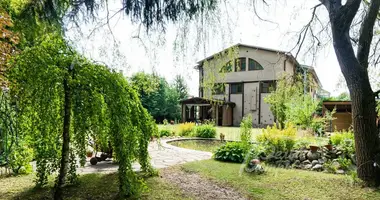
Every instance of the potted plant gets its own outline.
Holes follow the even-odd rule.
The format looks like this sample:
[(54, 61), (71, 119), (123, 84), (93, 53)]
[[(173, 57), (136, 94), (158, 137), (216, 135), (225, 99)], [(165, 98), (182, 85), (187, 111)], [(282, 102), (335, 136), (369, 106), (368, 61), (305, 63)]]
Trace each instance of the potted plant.
[(87, 150), (86, 151), (86, 156), (88, 157), (92, 157), (93, 155), (93, 151), (89, 149)]
[(317, 151), (319, 148), (319, 146), (315, 145), (310, 145), (310, 149), (312, 153), (313, 151), (313, 153)]
[(330, 151), (333, 149), (333, 146), (330, 138), (327, 145), (324, 146)]

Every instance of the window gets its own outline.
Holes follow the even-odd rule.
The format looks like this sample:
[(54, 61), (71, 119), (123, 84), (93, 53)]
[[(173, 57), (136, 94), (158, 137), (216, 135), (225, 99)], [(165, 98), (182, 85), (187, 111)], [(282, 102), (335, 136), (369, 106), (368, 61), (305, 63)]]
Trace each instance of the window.
[(231, 94), (240, 94), (242, 93), (243, 85), (242, 83), (238, 83), (236, 84), (232, 84), (230, 85), (231, 89)]
[(275, 82), (273, 81), (269, 81), (271, 82), (262, 82), (261, 85), (261, 93), (269, 93), (274, 90), (275, 90)]
[(220, 73), (231, 72), (232, 72), (232, 64), (230, 60), (229, 62), (228, 62), (220, 69)]
[(212, 93), (217, 95), (222, 94), (226, 93), (225, 92), (225, 85), (222, 83), (215, 83), (213, 88)]
[(235, 60), (235, 72), (244, 71), (246, 71), (246, 58), (239, 58)]
[(249, 66), (248, 70), (250, 71), (257, 70), (263, 70), (263, 67), (256, 61), (250, 58), (249, 59)]

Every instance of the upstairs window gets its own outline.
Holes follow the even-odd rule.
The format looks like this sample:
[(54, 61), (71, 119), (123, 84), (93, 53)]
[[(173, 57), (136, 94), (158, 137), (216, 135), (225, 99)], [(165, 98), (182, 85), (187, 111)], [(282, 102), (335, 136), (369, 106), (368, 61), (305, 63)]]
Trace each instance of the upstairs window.
[(275, 90), (276, 84), (274, 81), (270, 81), (266, 82), (262, 82), (261, 85), (261, 93), (269, 93)]
[(250, 71), (257, 70), (263, 70), (263, 67), (256, 61), (250, 58), (249, 59), (249, 66), (248, 70)]
[(246, 58), (239, 58), (235, 60), (235, 72), (244, 71), (246, 71)]
[(241, 94), (243, 89), (243, 84), (241, 83), (235, 83), (230, 85), (231, 89), (231, 94)]
[(232, 72), (232, 64), (230, 60), (229, 62), (228, 62), (220, 69), (220, 73)]
[(218, 95), (225, 94), (225, 85), (222, 83), (215, 83), (213, 88), (212, 92), (214, 95)]

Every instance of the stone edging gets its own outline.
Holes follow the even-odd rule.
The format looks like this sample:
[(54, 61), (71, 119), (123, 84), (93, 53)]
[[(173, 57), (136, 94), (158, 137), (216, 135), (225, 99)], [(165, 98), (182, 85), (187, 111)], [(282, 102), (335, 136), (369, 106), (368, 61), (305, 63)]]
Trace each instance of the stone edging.
[(161, 139), (160, 141), (162, 146), (166, 148), (180, 151), (184, 151), (196, 153), (201, 153), (208, 154), (212, 156), (212, 153), (210, 152), (203, 151), (191, 149), (188, 149), (179, 147), (169, 144), (171, 142), (179, 141), (196, 140), (209, 140), (209, 141), (213, 140), (214, 141), (219, 139), (213, 138), (173, 138), (171, 139)]

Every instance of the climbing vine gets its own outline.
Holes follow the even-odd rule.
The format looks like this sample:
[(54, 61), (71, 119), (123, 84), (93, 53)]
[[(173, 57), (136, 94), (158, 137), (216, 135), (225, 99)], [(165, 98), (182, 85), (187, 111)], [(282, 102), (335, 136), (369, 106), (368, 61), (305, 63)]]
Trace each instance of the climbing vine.
[(154, 172), (150, 164), (147, 149), (150, 137), (157, 128), (151, 117), (143, 107), (136, 93), (122, 75), (111, 70), (105, 66), (95, 64), (84, 58), (72, 49), (59, 34), (41, 37), (37, 45), (26, 49), (11, 62), (12, 67), (9, 75), (11, 84), (11, 90), (18, 98), (19, 106), (25, 108), (21, 115), (31, 122), (20, 127), (26, 132), (31, 139), (31, 145), (35, 152), (35, 158), (37, 162), (37, 177), (36, 182), (37, 186), (43, 186), (47, 184), (48, 176), (55, 172), (59, 172), (55, 188), (55, 199), (61, 198), (61, 189), (65, 184), (76, 183), (77, 178), (76, 171), (76, 159), (80, 158), (80, 163), (84, 165), (86, 148), (89, 137), (104, 145), (110, 142), (115, 152), (115, 159), (119, 165), (119, 184), (120, 194), (124, 196), (136, 195), (141, 190), (142, 182), (132, 169), (132, 163), (137, 160), (141, 165), (141, 170), (149, 175)]

